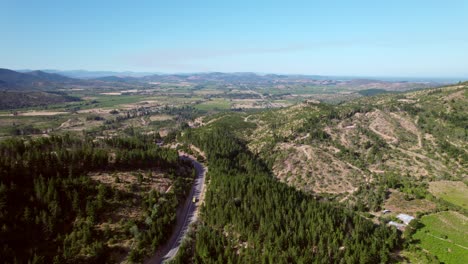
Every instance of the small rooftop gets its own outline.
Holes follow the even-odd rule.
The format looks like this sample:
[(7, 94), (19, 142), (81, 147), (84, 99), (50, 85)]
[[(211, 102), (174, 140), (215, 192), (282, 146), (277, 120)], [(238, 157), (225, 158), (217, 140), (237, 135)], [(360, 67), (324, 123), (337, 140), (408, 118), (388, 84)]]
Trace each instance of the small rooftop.
[(393, 226), (394, 226), (398, 229), (401, 230), (405, 229), (406, 225), (405, 224), (401, 224), (393, 221), (390, 221), (388, 224), (388, 225)]
[(405, 214), (398, 214), (397, 217), (399, 219), (407, 225), (414, 219), (415, 219), (415, 217)]

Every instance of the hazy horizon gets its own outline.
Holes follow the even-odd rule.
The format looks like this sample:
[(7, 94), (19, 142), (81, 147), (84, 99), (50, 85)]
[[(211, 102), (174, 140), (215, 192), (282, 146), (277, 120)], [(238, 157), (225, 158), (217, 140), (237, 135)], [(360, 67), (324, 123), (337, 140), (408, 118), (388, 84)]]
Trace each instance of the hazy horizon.
[[(231, 72), (223, 71), (177, 72), (156, 72), (146, 71), (116, 70), (117, 71), (109, 70), (98, 70), (76, 69), (67, 70), (53, 69), (13, 69), (6, 67), (0, 67), (3, 68), (21, 72), (36, 71), (42, 71), (67, 75), (68, 76), (73, 76), (72, 72), (80, 72), (87, 73), (91, 75), (96, 74), (96, 76), (110, 76), (113, 74), (120, 76), (140, 77), (150, 75), (184, 75), (197, 74), (220, 73), (232, 74), (247, 73), (253, 73), (259, 75), (265, 75), (272, 74), (276, 75), (301, 76), (305, 76), (309, 77), (314, 76), (333, 79), (372, 79), (386, 81), (422, 81), (420, 82), (428, 81), (449, 83), (450, 82), (467, 81), (468, 77), (458, 76), (449, 76), (445, 77), (433, 76), (381, 76), (359, 75), (338, 75), (332, 74), (328, 75), (316, 74), (287, 73), (279, 72), (263, 72), (241, 71), (233, 71)], [(81, 78), (94, 78), (91, 76)], [(109, 75), (105, 74), (109, 72)]]

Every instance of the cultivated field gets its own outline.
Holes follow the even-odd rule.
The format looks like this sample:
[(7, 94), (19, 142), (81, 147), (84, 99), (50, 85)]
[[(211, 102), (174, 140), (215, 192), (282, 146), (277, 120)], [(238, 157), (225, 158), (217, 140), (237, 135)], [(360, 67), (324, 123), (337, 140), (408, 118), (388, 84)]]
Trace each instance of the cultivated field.
[(468, 237), (468, 217), (453, 211), (448, 211), (421, 217), (421, 223), (425, 226), (418, 230), (413, 236), (414, 239), (420, 240), (421, 247), (437, 257), (441, 262), (448, 263), (457, 263), (461, 264), (468, 263), (468, 240), (465, 238)]

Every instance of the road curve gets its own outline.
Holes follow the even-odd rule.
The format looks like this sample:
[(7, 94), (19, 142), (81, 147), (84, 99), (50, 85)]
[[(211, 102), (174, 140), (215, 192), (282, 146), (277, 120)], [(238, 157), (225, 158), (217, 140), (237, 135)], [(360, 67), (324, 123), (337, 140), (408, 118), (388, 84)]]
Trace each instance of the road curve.
[[(195, 168), (197, 175), (191, 190), (183, 206), (178, 209), (176, 214), (177, 216), (176, 225), (171, 236), (168, 241), (157, 250), (156, 254), (145, 262), (147, 264), (159, 264), (171, 259), (176, 256), (183, 239), (188, 230), (188, 226), (196, 220), (197, 216), (196, 212), (200, 204), (200, 197), (203, 191), (206, 171), (206, 167), (200, 163), (192, 156), (183, 153), (179, 156), (183, 159), (190, 160)], [(197, 196), (197, 202), (194, 204), (192, 200), (193, 196)]]

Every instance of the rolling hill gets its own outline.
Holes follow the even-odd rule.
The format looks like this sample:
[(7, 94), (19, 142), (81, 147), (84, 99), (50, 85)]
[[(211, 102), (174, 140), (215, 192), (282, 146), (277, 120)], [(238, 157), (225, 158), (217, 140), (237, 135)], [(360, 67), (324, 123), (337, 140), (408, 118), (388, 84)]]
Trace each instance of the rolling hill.
[[(377, 187), (379, 179), (396, 175), (401, 179), (410, 181), (467, 180), (468, 148), (468, 86), (462, 84), (443, 88), (424, 90), (401, 94), (384, 94), (372, 97), (365, 97), (336, 106), (313, 102), (305, 103), (287, 108), (251, 114), (229, 114), (204, 120), (210, 126), (227, 125), (247, 142), (249, 149), (261, 157), (270, 167), (278, 179), (290, 185), (311, 193), (332, 195), (341, 199), (350, 199), (365, 186)], [(374, 210), (379, 207), (371, 206)]]
[(18, 90), (22, 91), (35, 90), (52, 90), (61, 87), (63, 83), (67, 83), (72, 82), (77, 80), (70, 78), (56, 74), (43, 72), (44, 71), (35, 71), (23, 73), (7, 69), (0, 69), (0, 89), (5, 90)]
[(18, 72), (12, 70), (4, 69), (0, 69), (0, 88), (5, 89), (12, 89), (29, 88), (37, 86), (41, 86), (41, 84), (46, 81), (36, 76)]
[(67, 102), (78, 101), (81, 99), (75, 97), (69, 96), (65, 94), (61, 93), (57, 93), (38, 91), (23, 92), (15, 91), (0, 91), (0, 110), (17, 109), (27, 107), (46, 106), (46, 105), (63, 103)]
[(37, 70), (35, 71), (28, 72), (25, 74), (35, 76), (41, 79), (42, 80), (53, 82), (72, 82), (77, 81), (76, 79), (64, 76), (59, 74), (53, 73), (48, 73), (43, 71)]
[[(205, 149), (217, 147), (220, 151), (208, 157), (210, 167), (219, 166), (217, 173), (212, 178), (202, 222), (196, 234), (189, 238), (195, 246), (187, 245), (176, 263), (186, 263), (191, 260), (209, 258), (203, 249), (207, 248), (218, 257), (234, 249), (233, 259), (261, 255), (266, 251), (263, 240), (269, 234), (261, 234), (264, 225), (279, 216), (285, 215), (285, 219), (273, 221), (281, 226), (289, 216), (305, 210), (292, 203), (282, 208), (278, 203), (293, 200), (289, 197), (282, 197), (275, 201), (281, 192), (267, 193), (275, 184), (253, 183), (230, 172), (229, 168), (242, 165), (240, 172), (265, 166), (274, 178), (300, 192), (313, 197), (322, 204), (335, 204), (333, 212), (345, 208), (386, 231), (397, 231), (391, 226), (401, 213), (415, 217), (408, 225), (400, 224), (399, 244), (391, 249), (390, 259), (378, 260), (347, 260), (346, 263), (450, 263), (463, 258), (463, 249), (468, 241), (458, 233), (463, 231), (461, 223), (468, 214), (466, 207), (466, 191), (468, 170), (468, 86), (465, 82), (450, 86), (404, 93), (364, 97), (338, 105), (325, 104), (312, 100), (287, 108), (255, 112), (219, 114), (202, 119), (200, 129), (190, 130), (184, 135)], [(232, 147), (234, 143), (216, 143), (216, 136), (235, 141), (246, 149)], [(231, 157), (248, 153), (261, 162), (253, 166), (245, 155), (238, 160)], [(307, 217), (302, 216), (288, 225), (295, 227), (307, 221)], [(259, 209), (266, 220), (251, 220)], [(297, 232), (286, 232), (286, 238), (295, 241)], [(284, 231), (275, 230), (274, 226), (266, 229), (281, 237)], [(314, 228), (324, 221), (319, 217), (314, 223), (306, 226)], [(242, 239), (243, 231), (253, 223), (249, 235)], [(233, 196), (240, 209), (229, 206)], [(394, 245), (394, 241), (388, 240), (384, 244)], [(288, 248), (277, 252), (294, 252)], [(387, 254), (380, 248), (381, 257)], [(342, 250), (347, 251), (349, 246), (342, 246)], [(291, 213), (285, 208), (295, 208)], [(244, 210), (249, 213), (239, 217)], [(378, 238), (382, 242), (388, 238)], [(296, 256), (308, 256), (300, 253)], [(256, 172), (251, 175), (262, 175)], [(334, 247), (328, 244), (327, 249)]]
[[(91, 87), (99, 87), (107, 83), (118, 83), (128, 85), (151, 85), (163, 83), (170, 84), (212, 85), (229, 86), (239, 86), (240, 89), (260, 89), (276, 87), (297, 86), (307, 87), (311, 86), (318, 87), (332, 87), (340, 89), (345, 88), (354, 91), (370, 89), (379, 89), (385, 91), (404, 91), (415, 89), (434, 87), (441, 84), (430, 81), (418, 81), (414, 82), (402, 81), (386, 81), (369, 79), (333, 77), (310, 75), (291, 75), (269, 74), (260, 74), (249, 72), (240, 72), (228, 73), (218, 72), (175, 74), (153, 74), (142, 76), (144, 73), (138, 74), (127, 72), (118, 73), (112, 72), (89, 72), (85, 79), (77, 79), (49, 70), (25, 71), (19, 72), (6, 69), (0, 69), (0, 89), (17, 90), (48, 90), (62, 87), (66, 85), (75, 85)], [(249, 85), (252, 87), (245, 87)]]
[(65, 84), (75, 83), (78, 80), (57, 74), (40, 71), (33, 71), (24, 73), (6, 69), (0, 69), (0, 110), (11, 109), (16, 109), (26, 107), (44, 106), (47, 105), (75, 101), (79, 100), (78, 98), (72, 97), (60, 92), (49, 92), (60, 88)]

